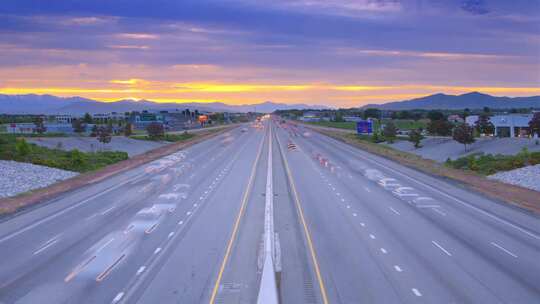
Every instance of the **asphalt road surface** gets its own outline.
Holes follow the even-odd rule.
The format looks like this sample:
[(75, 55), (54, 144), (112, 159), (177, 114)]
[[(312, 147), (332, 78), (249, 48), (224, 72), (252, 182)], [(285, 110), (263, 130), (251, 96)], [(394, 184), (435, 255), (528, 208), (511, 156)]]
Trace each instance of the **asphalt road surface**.
[[(115, 176), (105, 181), (61, 196), (0, 223), (0, 303), (257, 303), (264, 257), (265, 195), (272, 195), (275, 237), (279, 245), (281, 272), (277, 275), (280, 303), (540, 303), (540, 222), (539, 217), (488, 199), (450, 182), (426, 175), (303, 128), (266, 119), (262, 124), (238, 128), (154, 162)], [(269, 152), (272, 156), (273, 193), (265, 194)]]

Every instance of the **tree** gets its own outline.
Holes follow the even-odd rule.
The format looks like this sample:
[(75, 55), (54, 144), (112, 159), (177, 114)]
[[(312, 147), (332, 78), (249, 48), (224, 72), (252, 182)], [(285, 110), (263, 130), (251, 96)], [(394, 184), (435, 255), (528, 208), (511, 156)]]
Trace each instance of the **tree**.
[(89, 113), (85, 113), (84, 117), (83, 118), (83, 122), (87, 124), (91, 124), (93, 123), (93, 119), (91, 115)]
[(464, 123), (463, 123), (456, 126), (453, 131), (453, 139), (458, 142), (465, 145), (465, 151), (467, 151), (467, 145), (475, 142), (474, 133), (474, 129), (468, 125)]
[(533, 117), (529, 123), (530, 132), (532, 135), (536, 134), (540, 136), (540, 112), (535, 112), (533, 116)]
[(74, 130), (74, 132), (78, 133), (82, 133), (86, 131), (86, 124), (83, 123), (82, 120), (78, 119), (74, 119), (72, 122), (72, 126)]
[(429, 119), (432, 121), (440, 120), (444, 120), (445, 119), (445, 115), (442, 112), (434, 110), (432, 110), (428, 112), (427, 117)]
[(149, 137), (150, 139), (155, 140), (163, 139), (165, 137), (165, 133), (164, 129), (163, 124), (155, 122), (149, 124), (146, 129)]
[(385, 126), (383, 132), (383, 134), (388, 143), (393, 143), (394, 139), (395, 140), (397, 132), (397, 129), (393, 121), (389, 121)]
[(344, 122), (343, 116), (341, 112), (337, 111), (339, 112), (336, 112), (336, 113), (333, 120), (335, 122)]
[(97, 137), (98, 133), (98, 126), (95, 124), (94, 124), (91, 130), (90, 136), (93, 137)]
[(445, 120), (433, 120), (428, 123), (426, 128), (429, 134), (433, 135), (444, 136), (450, 136), (452, 133), (452, 123), (449, 122)]
[(364, 110), (364, 117), (365, 119), (370, 118), (380, 118), (381, 114), (381, 112), (379, 109), (375, 108), (366, 108), (368, 109)]
[(488, 107), (487, 106), (483, 107), (483, 112), (486, 113), (490, 113), (491, 111), (492, 110)]
[(102, 143), (102, 144), (106, 144), (110, 142), (112, 138), (111, 135), (110, 129), (107, 127), (102, 126), (98, 128), (97, 137), (98, 141)]
[(133, 133), (133, 127), (132, 123), (128, 123), (130, 122), (126, 123), (125, 127), (124, 128), (124, 135), (127, 137), (131, 136)]
[(409, 141), (413, 143), (415, 148), (420, 148), (421, 146), (420, 144), (421, 142), (424, 138), (420, 129), (415, 129), (410, 131), (409, 132)]
[(43, 117), (39, 116), (35, 118), (34, 121), (35, 128), (34, 129), (38, 134), (42, 134), (46, 132), (47, 128), (45, 127)]
[(487, 114), (480, 114), (478, 119), (475, 123), (475, 127), (480, 134), (493, 134), (494, 130), (494, 125), (490, 122), (489, 117)]

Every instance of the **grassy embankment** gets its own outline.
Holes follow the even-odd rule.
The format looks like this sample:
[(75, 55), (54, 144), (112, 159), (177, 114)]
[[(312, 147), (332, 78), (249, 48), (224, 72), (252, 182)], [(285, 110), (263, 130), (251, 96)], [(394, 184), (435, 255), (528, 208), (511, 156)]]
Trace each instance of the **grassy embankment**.
[[(397, 128), (401, 130), (407, 130), (418, 129), (420, 128), (425, 129), (428, 121), (423, 119), (418, 121), (405, 119), (393, 119), (395, 120), (387, 119), (383, 119), (382, 123), (385, 124), (389, 122), (389, 121), (393, 121)], [(323, 121), (318, 122), (307, 122), (310, 124), (327, 127), (342, 129), (349, 129), (353, 130), (356, 129), (356, 122), (341, 122)], [(374, 127), (376, 130), (379, 129), (379, 124), (378, 120), (374, 120)]]
[[(512, 168), (522, 166), (523, 163), (532, 163), (540, 161), (540, 153), (524, 153), (513, 156), (486, 156), (481, 161), (471, 162), (477, 166), (472, 165), (473, 170), (469, 170), (459, 166), (454, 166), (447, 164), (441, 164), (431, 160), (425, 159), (417, 155), (394, 149), (388, 146), (377, 144), (372, 142), (369, 136), (359, 136), (355, 134), (346, 134), (342, 132), (323, 130), (316, 130), (319, 132), (362, 149), (372, 153), (392, 160), (404, 165), (435, 176), (439, 176), (457, 181), (475, 190), (490, 196), (538, 213), (540, 213), (540, 198), (537, 192), (535, 191), (503, 183), (485, 178), (481, 173), (490, 171), (485, 167)], [(500, 164), (506, 162), (506, 167)], [(460, 165), (462, 161), (456, 160)], [(505, 162), (500, 160), (504, 158)]]
[(530, 152), (526, 149), (525, 149), (516, 155), (507, 155), (477, 154), (473, 154), (454, 160), (446, 160), (445, 165), (452, 168), (473, 171), (483, 175), (490, 175), (502, 171), (507, 171), (527, 166), (528, 165), (533, 165), (540, 164), (540, 152)]
[(11, 160), (29, 163), (78, 172), (89, 172), (126, 159), (128, 158), (128, 154), (124, 152), (112, 151), (107, 151), (91, 153), (87, 153), (76, 150), (66, 151), (58, 149), (51, 149), (26, 142), (24, 138), (17, 135), (9, 134), (2, 134), (0, 137), (0, 159), (5, 160)]
[(130, 136), (130, 138), (141, 140), (147, 140), (154, 141), (161, 140), (169, 142), (180, 142), (185, 141), (192, 138), (196, 136), (196, 134), (184, 132), (186, 133), (174, 134), (165, 134), (165, 137), (160, 139), (153, 139), (151, 138), (147, 135), (138, 135)]

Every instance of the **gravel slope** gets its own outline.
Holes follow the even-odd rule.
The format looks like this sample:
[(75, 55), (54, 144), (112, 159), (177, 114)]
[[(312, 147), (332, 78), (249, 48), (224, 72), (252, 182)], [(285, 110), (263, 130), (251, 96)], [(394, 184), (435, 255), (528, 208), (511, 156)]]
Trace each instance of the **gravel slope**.
[(0, 160), (0, 198), (12, 196), (35, 189), (45, 187), (58, 181), (64, 180), (78, 175), (78, 173), (54, 168), (26, 163), (11, 161)]
[(491, 175), (487, 178), (498, 180), (507, 183), (538, 191), (540, 191), (540, 164), (537, 165), (525, 167), (509, 171), (501, 172)]

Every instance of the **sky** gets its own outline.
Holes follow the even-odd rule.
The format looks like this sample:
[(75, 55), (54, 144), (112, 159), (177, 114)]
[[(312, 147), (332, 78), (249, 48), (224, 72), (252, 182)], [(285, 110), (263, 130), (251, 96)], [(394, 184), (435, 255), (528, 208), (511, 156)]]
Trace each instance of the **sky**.
[(210, 1), (204, 0), (3, 0), (0, 4), (0, 94), (50, 94), (60, 96), (79, 96), (104, 101), (124, 99), (146, 99), (161, 102), (208, 102), (219, 101), (231, 104), (257, 103), (267, 101), (348, 107), (414, 98), (435, 93), (459, 94), (474, 91), (500, 96), (523, 96), (540, 95), (540, 0), (232, 0)]

